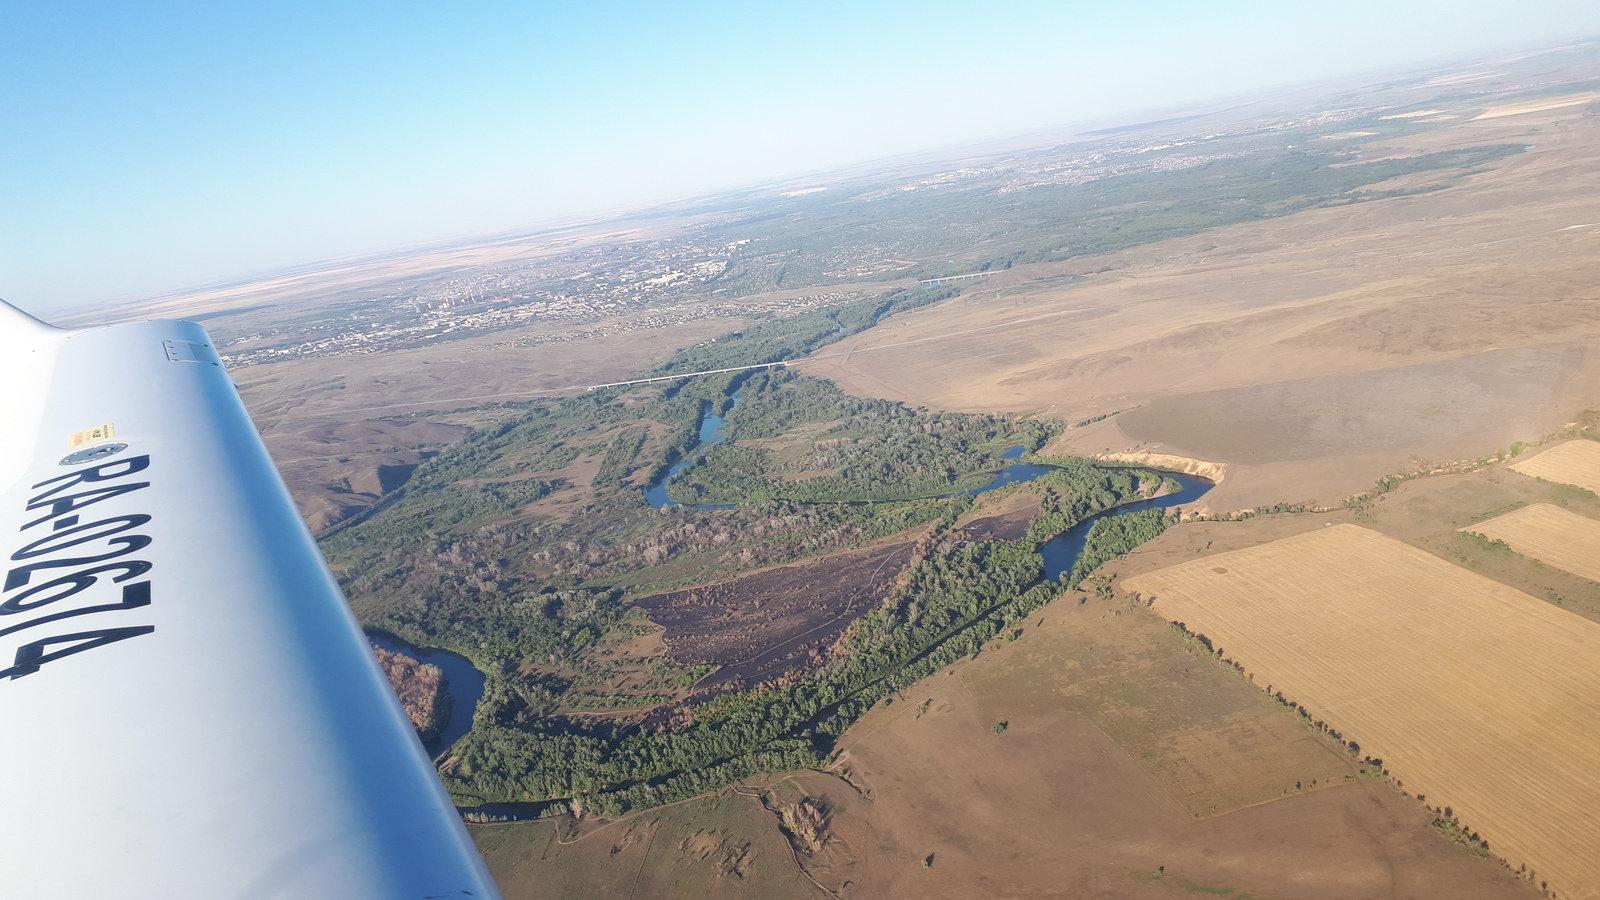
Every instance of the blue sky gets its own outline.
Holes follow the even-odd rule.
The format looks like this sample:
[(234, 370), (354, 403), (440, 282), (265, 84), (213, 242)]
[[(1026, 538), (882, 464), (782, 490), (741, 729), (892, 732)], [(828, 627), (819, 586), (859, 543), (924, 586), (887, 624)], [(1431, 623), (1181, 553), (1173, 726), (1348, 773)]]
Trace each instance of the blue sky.
[(1590, 0), (1371, 2), (1008, 2), (696, 3), (26, 3), (10, 0), (0, 16), (0, 298), (42, 310), (170, 289), (310, 260), (667, 199), (900, 153), (1515, 45), (1600, 35), (1600, 5)]

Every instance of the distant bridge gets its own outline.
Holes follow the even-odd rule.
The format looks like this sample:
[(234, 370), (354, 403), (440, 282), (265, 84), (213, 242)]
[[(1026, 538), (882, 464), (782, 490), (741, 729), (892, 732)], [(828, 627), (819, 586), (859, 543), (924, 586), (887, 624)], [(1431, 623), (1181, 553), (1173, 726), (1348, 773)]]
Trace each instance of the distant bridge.
[(586, 390), (593, 391), (612, 387), (645, 384), (669, 380), (674, 380), (704, 375), (759, 369), (769, 369), (775, 367), (786, 367), (801, 360), (792, 360), (692, 372), (610, 383), (589, 386)]
[(987, 277), (996, 273), (992, 271), (979, 272), (935, 278), (921, 280), (920, 283), (926, 286), (935, 286), (947, 281), (954, 281)]

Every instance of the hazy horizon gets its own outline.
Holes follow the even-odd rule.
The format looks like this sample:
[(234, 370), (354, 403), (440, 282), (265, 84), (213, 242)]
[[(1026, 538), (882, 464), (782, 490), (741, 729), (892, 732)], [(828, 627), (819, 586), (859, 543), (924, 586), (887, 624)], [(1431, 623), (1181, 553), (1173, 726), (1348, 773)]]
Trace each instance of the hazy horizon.
[(171, 292), (334, 259), (544, 227), (887, 160), (1051, 133), (1072, 124), (1115, 122), (1469, 57), (1569, 43), (1600, 28), (1600, 10), (1573, 2), (1442, 4), (1344, 7), (1338, 21), (1241, 2), (1203, 11), (1157, 2), (1106, 10), (1084, 7), (806, 9), (805, 15), (707, 7), (673, 13), (619, 7), (531, 12), (479, 5), (463, 13), (320, 11), (308, 7), (239, 14), (203, 10), (140, 16), (94, 5), (13, 13), (6, 46), (4, 115), (22, 139), (0, 151), (7, 175), (0, 296), (27, 309), (46, 311)]

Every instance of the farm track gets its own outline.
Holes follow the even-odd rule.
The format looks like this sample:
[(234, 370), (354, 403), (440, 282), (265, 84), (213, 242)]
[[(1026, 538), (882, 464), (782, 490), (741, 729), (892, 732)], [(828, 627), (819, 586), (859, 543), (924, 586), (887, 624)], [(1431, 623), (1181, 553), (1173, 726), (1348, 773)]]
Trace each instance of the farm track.
[(1593, 828), (1593, 810), (1600, 807), (1600, 749), (1593, 740), (1593, 723), (1600, 720), (1600, 625), (1365, 528), (1342, 524), (1252, 548), (1211, 556), (1126, 580), (1125, 586), (1150, 600), (1155, 612), (1209, 638), (1222, 654), (1242, 664), (1255, 683), (1299, 703), (1385, 765), (1409, 794), (1424, 795), (1430, 808), (1450, 806), (1466, 830), (1479, 832), (1514, 870), (1523, 865), (1561, 897), (1600, 898), (1600, 830)]

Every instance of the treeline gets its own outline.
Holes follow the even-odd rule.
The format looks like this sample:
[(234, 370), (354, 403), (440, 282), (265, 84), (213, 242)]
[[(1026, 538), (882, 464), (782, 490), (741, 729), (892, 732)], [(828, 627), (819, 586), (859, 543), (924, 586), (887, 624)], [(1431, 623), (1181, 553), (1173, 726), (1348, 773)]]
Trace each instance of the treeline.
[(654, 376), (776, 362), (798, 359), (845, 337), (871, 327), (889, 315), (934, 303), (958, 295), (961, 288), (919, 288), (910, 290), (894, 289), (879, 295), (839, 306), (770, 319), (721, 337), (710, 343), (681, 351), (670, 360), (647, 374)]
[[(623, 584), (641, 593), (713, 581), (753, 568), (784, 563), (854, 547), (931, 522), (949, 519), (965, 503), (938, 500), (904, 504), (812, 507), (790, 503), (761, 504), (747, 509), (710, 512), (681, 507), (662, 511), (648, 508), (637, 490), (627, 488), (596, 498), (602, 508), (561, 521), (530, 519), (504, 521), (463, 532), (426, 532), (426, 506), (394, 508), (387, 517), (324, 543), (362, 622), (421, 646), (446, 648), (470, 658), (488, 679), (486, 709), (499, 709), (499, 725), (518, 729), (556, 709), (594, 705), (574, 692), (587, 683), (606, 681), (611, 663), (594, 649), (611, 634), (630, 631), (642, 614), (598, 600), (591, 608), (569, 595), (614, 597)], [(663, 662), (656, 682), (635, 684), (629, 697), (671, 694), (682, 669)], [(568, 673), (559, 678), (548, 673), (553, 668)]]
[[(1002, 169), (989, 176), (971, 172), (960, 188), (909, 191), (885, 190), (855, 201), (792, 198), (776, 208), (804, 213), (739, 223), (739, 235), (755, 239), (720, 285), (733, 292), (749, 294), (784, 286), (837, 283), (839, 269), (860, 258), (861, 246), (871, 246), (880, 258), (933, 261), (921, 266), (881, 273), (870, 278), (934, 277), (1119, 251), (1145, 243), (1290, 213), (1310, 207), (1365, 201), (1388, 193), (1367, 189), (1398, 176), (1424, 171), (1464, 171), (1521, 150), (1522, 144), (1493, 145), (1351, 164), (1361, 143), (1384, 140), (1382, 136), (1353, 141), (1317, 141), (1327, 129), (1313, 126), (1291, 130), (1290, 147), (1264, 145), (1259, 134), (1211, 141), (1208, 160), (1193, 157), (1192, 148), (1177, 147), (1138, 154), (1144, 165), (1127, 158), (1082, 184), (1034, 185), (1025, 190), (1007, 190), (1014, 173)], [(1371, 119), (1342, 126), (1378, 135), (1407, 135), (1430, 125)], [(1165, 157), (1173, 166), (1152, 165)]]
[[(376, 623), (415, 644), (448, 648), (471, 658), (488, 677), (471, 734), (455, 747), (446, 782), (464, 803), (558, 800), (579, 796), (601, 815), (673, 801), (751, 774), (813, 765), (831, 750), (832, 740), (881, 698), (967, 655), (1056, 596), (1060, 588), (1040, 581), (1043, 566), (1033, 540), (964, 545), (921, 561), (889, 604), (857, 622), (843, 656), (798, 684), (728, 697), (694, 711), (695, 721), (680, 731), (656, 734), (550, 716), (572, 684), (565, 678), (530, 672), (528, 665), (584, 671), (595, 665), (593, 647), (626, 623), (629, 612), (613, 589), (573, 589), (590, 582), (649, 567), (678, 554), (705, 553), (745, 567), (744, 554), (815, 555), (834, 540), (850, 546), (932, 521), (947, 529), (971, 502), (971, 497), (878, 506), (812, 505), (779, 500), (716, 513), (683, 508), (650, 510), (632, 489), (604, 494), (605, 512), (561, 522), (509, 522), (444, 539), (407, 529), (412, 537), (395, 545), (371, 539), (350, 556), (352, 597), (385, 597), (391, 607)], [(1130, 473), (1067, 460), (1070, 465), (1043, 477), (1045, 514), (1059, 531), (1108, 508), (1147, 496), (1156, 484)], [(623, 430), (605, 446), (632, 446), (639, 437)], [(1125, 529), (1111, 536), (1136, 541), (1146, 530)], [(391, 511), (395, 519), (408, 519), (426, 506)], [(354, 539), (381, 520), (351, 531)], [(1120, 543), (1095, 540), (1115, 552)]]
[[(1061, 261), (1086, 255), (1110, 252), (1239, 223), (1292, 214), (1310, 208), (1390, 197), (1397, 192), (1365, 192), (1360, 188), (1400, 176), (1444, 169), (1467, 169), (1522, 151), (1523, 145), (1505, 144), (1456, 149), (1342, 166), (1355, 157), (1343, 152), (1293, 149), (1266, 157), (1256, 154), (1208, 163), (1198, 171), (1139, 174), (1082, 185), (1044, 188), (1029, 192), (1034, 203), (1050, 204), (1073, 210), (1069, 216), (1035, 226), (1024, 240), (1000, 238), (993, 243), (1015, 242), (1028, 244), (982, 261), (978, 270), (1000, 270), (1027, 263)], [(1429, 187), (1399, 193), (1426, 192)]]
[(569, 464), (583, 452), (580, 445), (589, 443), (588, 436), (609, 425), (638, 418), (638, 414), (617, 404), (602, 402), (592, 395), (587, 394), (558, 401), (544, 401), (528, 405), (523, 413), (492, 426), (480, 428), (419, 466), (408, 483), (408, 490), (472, 479), (503, 478), (524, 474), (555, 471)]
[(440, 615), (439, 605), (395, 613), (381, 621), (382, 629), (420, 646), (440, 647), (467, 656), (490, 672), (525, 659), (552, 666), (571, 662), (599, 641), (625, 619), (631, 610), (620, 602), (621, 591), (598, 589), (557, 591), (553, 589), (501, 591), (494, 584), (482, 585), (469, 576), (444, 576), (436, 585), (453, 596), (446, 615)]
[[(706, 412), (727, 412), (733, 391), (749, 377), (747, 373), (728, 373), (633, 390), (617, 389), (528, 404), (520, 414), (479, 430), (418, 467), (405, 489), (370, 516), (329, 536), (324, 547), (333, 555), (361, 553), (411, 538), (463, 538), (486, 523), (561, 487), (556, 481), (535, 478), (524, 487), (508, 486), (559, 470), (585, 454), (604, 454), (592, 486), (619, 494), (602, 500), (605, 507), (625, 511), (640, 505), (621, 488), (625, 478), (642, 470), (645, 482), (654, 482), (698, 443), (698, 426)], [(798, 351), (868, 325), (889, 312), (940, 300), (946, 293), (925, 290), (897, 292), (837, 308), (765, 323), (710, 345), (681, 353), (665, 369), (694, 368)], [(943, 462), (959, 475), (979, 470), (990, 457), (974, 444), (1006, 424), (990, 417), (933, 416), (939, 437), (951, 450), (936, 455), (914, 454), (891, 466), (903, 482), (916, 475), (915, 489), (880, 490), (865, 499), (882, 500), (936, 495), (952, 476), (933, 472)], [(851, 404), (832, 385), (782, 372), (761, 375), (749, 395), (771, 395), (782, 385), (794, 385), (789, 401), (829, 397), (831, 413), (855, 418), (857, 428), (889, 434), (901, 425), (874, 426), (875, 417), (917, 415), (896, 404)], [(831, 492), (816, 489), (796, 500), (861, 499), (861, 488), (887, 476), (865, 466), (844, 476)], [(1054, 423), (1028, 422), (1016, 437), (1032, 447), (1053, 434)], [(782, 412), (756, 404), (757, 414), (737, 417), (755, 429), (782, 418)], [(727, 502), (753, 503), (777, 497), (776, 492), (755, 490)], [(618, 534), (585, 551), (611, 555)], [(670, 429), (656, 441), (650, 439), (652, 421)], [(869, 447), (853, 451), (853, 458), (870, 456)], [(738, 493), (732, 485), (721, 493)]]
[[(496, 725), (502, 716), (489, 697), (480, 706), (474, 730), (453, 752), (460, 759), (444, 776), (453, 793), (473, 803), (554, 799), (583, 795), (584, 803), (604, 815), (617, 815), (644, 798), (663, 803), (720, 785), (707, 777), (720, 772), (749, 772), (754, 760), (787, 768), (815, 764), (838, 734), (881, 697), (974, 650), (1007, 623), (1005, 607), (1015, 606), (1041, 571), (1036, 553), (1014, 545), (979, 544), (923, 565), (895, 608), (869, 616), (859, 626), (847, 656), (800, 683), (717, 700), (682, 731), (652, 734), (547, 722), (516, 730)], [(1041, 586), (1032, 600), (1036, 606), (1055, 594), (1052, 586)]]
[(799, 359), (823, 347), (873, 326), (888, 316), (938, 302), (959, 295), (962, 288), (950, 286), (892, 290), (880, 295), (829, 309), (814, 310), (761, 323), (735, 333), (718, 338), (714, 343), (682, 351), (650, 374), (663, 375)]

